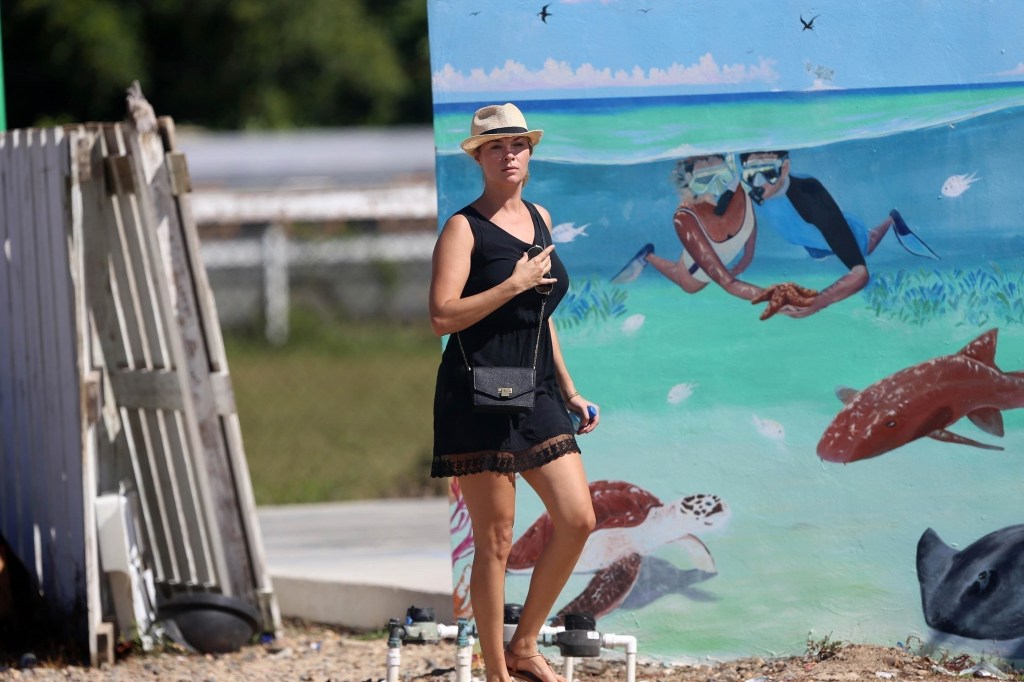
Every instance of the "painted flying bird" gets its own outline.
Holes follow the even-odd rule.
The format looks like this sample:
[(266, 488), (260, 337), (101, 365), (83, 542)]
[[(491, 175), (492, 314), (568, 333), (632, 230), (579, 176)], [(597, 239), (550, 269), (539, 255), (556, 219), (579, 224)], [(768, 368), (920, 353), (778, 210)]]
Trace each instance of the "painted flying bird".
[(814, 25), (813, 27), (814, 21), (821, 15), (819, 14), (812, 17), (809, 21), (805, 21), (801, 14), (800, 19), (803, 26), (802, 30), (814, 30)]
[(475, 16), (480, 14), (480, 11), (474, 11), (469, 13), (471, 16)]
[(546, 23), (546, 18), (552, 14), (547, 10), (551, 3), (544, 5), (541, 11), (537, 13), (541, 18), (544, 23)]

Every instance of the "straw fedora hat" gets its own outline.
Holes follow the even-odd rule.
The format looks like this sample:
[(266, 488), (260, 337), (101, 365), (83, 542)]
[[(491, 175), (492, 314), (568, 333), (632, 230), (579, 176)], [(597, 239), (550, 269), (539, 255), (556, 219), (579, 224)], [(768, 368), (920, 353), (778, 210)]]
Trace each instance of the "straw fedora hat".
[(491, 105), (480, 108), (475, 113), (472, 121), (470, 137), (466, 138), (460, 145), (465, 152), (472, 156), (478, 147), (490, 140), (503, 137), (516, 136), (528, 137), (534, 147), (539, 144), (543, 134), (543, 130), (529, 130), (524, 116), (517, 106), (511, 103), (500, 105)]

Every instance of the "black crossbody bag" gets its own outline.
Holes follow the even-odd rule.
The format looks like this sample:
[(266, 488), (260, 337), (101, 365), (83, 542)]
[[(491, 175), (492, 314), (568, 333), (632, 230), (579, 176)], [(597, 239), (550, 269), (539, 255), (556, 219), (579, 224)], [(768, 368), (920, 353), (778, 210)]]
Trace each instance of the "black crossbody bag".
[(460, 339), (456, 335), (471, 382), (473, 408), (475, 412), (496, 413), (523, 413), (532, 411), (535, 404), (536, 378), (536, 368), (540, 338), (542, 332), (546, 299), (542, 300), (532, 367), (472, 367), (469, 363)]
[[(548, 292), (543, 292), (534, 350), (532, 367), (471, 367), (458, 333), (456, 335), (471, 384), (473, 411), (487, 413), (525, 413), (533, 410), (535, 403), (536, 381), (536, 369), (540, 340), (543, 329), (544, 316)], [(541, 240), (547, 246), (542, 231)]]

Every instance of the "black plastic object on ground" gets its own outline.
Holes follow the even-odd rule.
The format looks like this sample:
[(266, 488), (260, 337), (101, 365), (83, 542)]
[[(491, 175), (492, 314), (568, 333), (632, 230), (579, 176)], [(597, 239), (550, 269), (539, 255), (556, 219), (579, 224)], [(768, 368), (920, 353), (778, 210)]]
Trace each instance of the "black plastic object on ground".
[(171, 620), (178, 628), (183, 638), (198, 651), (205, 653), (226, 653), (236, 651), (253, 639), (260, 626), (260, 614), (255, 608), (235, 598), (215, 593), (185, 593), (176, 595), (160, 605), (157, 620)]
[(569, 657), (600, 657), (601, 643), (601, 634), (595, 630), (596, 622), (592, 615), (580, 613), (567, 613), (564, 617), (564, 625), (566, 629), (555, 636), (555, 642), (562, 656)]
[(503, 620), (504, 624), (519, 624), (522, 609), (522, 605), (514, 603), (504, 603)]

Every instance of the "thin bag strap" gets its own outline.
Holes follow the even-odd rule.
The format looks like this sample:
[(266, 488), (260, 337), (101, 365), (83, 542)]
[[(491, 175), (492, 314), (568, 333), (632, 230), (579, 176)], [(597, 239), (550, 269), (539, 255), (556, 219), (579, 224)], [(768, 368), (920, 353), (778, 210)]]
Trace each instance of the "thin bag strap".
[[(537, 333), (535, 341), (535, 347), (533, 357), (533, 369), (536, 370), (537, 361), (539, 354), (539, 345), (543, 327), (545, 306), (546, 308), (547, 295), (544, 295), (541, 303)], [(465, 365), (468, 371), (473, 371), (467, 357), (458, 332), (456, 332), (456, 337)]]
[[(545, 308), (548, 294), (542, 294), (542, 301), (540, 309), (538, 326), (533, 357), (533, 369), (536, 370), (537, 361), (539, 354), (539, 345), (543, 327)], [(535, 235), (538, 231), (540, 234), (542, 248), (546, 248), (547, 242), (545, 234), (546, 228), (532, 204), (524, 200), (522, 201), (527, 207), (535, 226)], [(458, 332), (456, 332), (456, 337), (467, 371), (473, 371), (469, 362), (463, 346)], [(537, 225), (539, 220), (540, 226)]]

